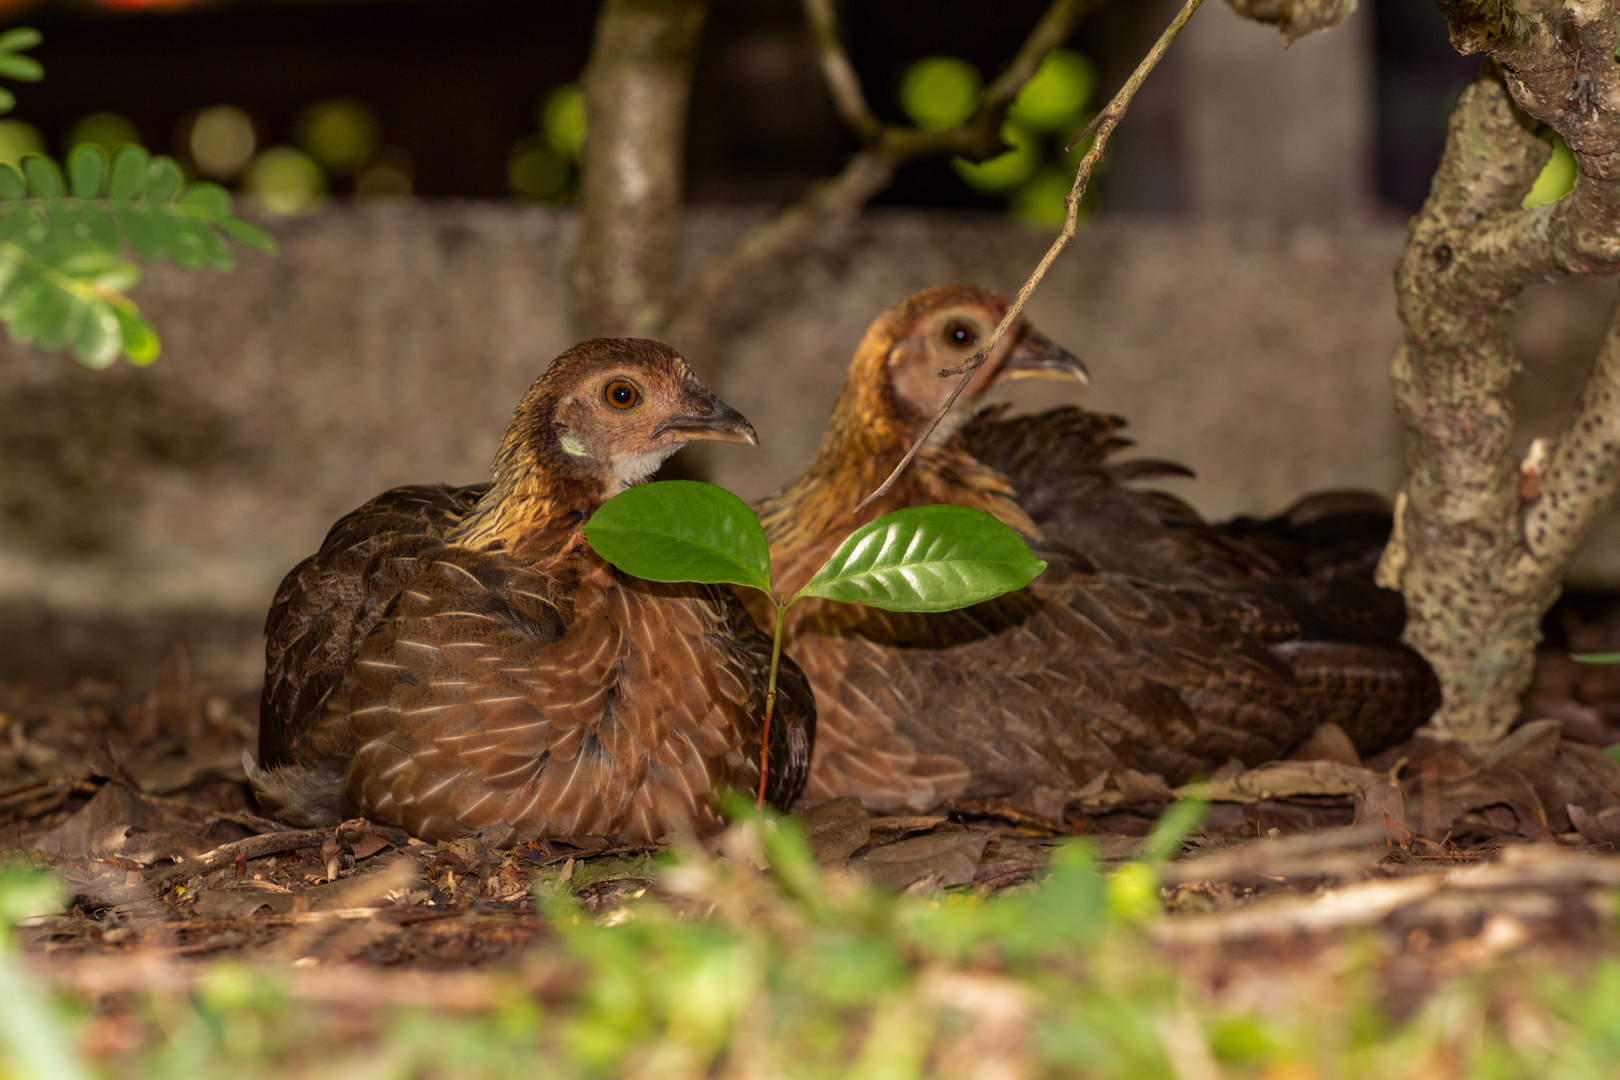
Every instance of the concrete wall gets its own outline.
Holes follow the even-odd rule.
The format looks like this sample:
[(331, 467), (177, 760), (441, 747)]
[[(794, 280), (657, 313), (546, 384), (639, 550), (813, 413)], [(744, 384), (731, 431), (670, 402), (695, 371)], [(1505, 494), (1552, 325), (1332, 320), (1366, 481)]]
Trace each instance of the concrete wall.
[[(339, 209), (274, 226), (284, 248), (277, 258), (247, 257), (231, 276), (154, 269), (136, 295), (165, 338), (165, 353), (152, 368), (91, 372), (22, 347), (0, 345), (0, 672), (142, 669), (158, 661), (169, 638), (187, 640), (196, 669), (249, 682), (254, 676), (257, 625), (280, 575), (317, 545), (333, 519), (376, 492), (401, 482), (480, 480), (519, 395), (550, 358), (572, 343), (562, 285), (575, 227), (567, 212), (503, 205), (423, 203)], [(1211, 516), (1276, 511), (1308, 489), (1351, 484), (1391, 492), (1401, 470), (1386, 371), (1397, 337), (1390, 273), (1403, 236), (1397, 228), (1293, 229), (1100, 220), (1086, 229), (1031, 302), (1034, 323), (1087, 358), (1095, 386), (1064, 398), (1129, 416), (1142, 453), (1190, 462), (1201, 477), (1178, 488)], [(709, 460), (714, 479), (751, 498), (792, 477), (813, 451), (851, 349), (872, 315), (916, 288), (955, 279), (1014, 289), (1049, 240), (993, 217), (874, 211), (836, 245), (764, 279), (714, 356), (689, 357), (761, 431), (762, 448), (719, 447)], [(1520, 330), (1531, 355), (1521, 403), (1529, 435), (1551, 433), (1601, 329), (1613, 289), (1581, 283), (1529, 297)], [(716, 211), (692, 216), (689, 249), (711, 249), (737, 233), (749, 215)], [(1620, 584), (1615, 560), (1588, 560), (1587, 575)]]

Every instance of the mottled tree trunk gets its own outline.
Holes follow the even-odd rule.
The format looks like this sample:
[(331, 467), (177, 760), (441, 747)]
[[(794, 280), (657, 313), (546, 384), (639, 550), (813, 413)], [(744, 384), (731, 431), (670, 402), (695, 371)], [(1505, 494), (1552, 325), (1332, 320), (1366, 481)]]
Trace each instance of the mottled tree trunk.
[[(1461, 97), (1452, 116), (1445, 153), (1427, 202), (1409, 226), (1409, 238), (1395, 277), (1405, 342), (1393, 365), (1397, 407), (1408, 434), (1408, 472), (1397, 503), (1396, 531), (1380, 565), (1380, 582), (1402, 589), (1410, 612), (1406, 639), (1436, 666), (1446, 697), (1431, 726), (1440, 734), (1481, 745), (1506, 733), (1531, 677), (1541, 618), (1554, 600), (1576, 549), (1620, 482), (1620, 340), (1612, 327), (1570, 423), (1550, 445), (1539, 440), (1522, 464), (1508, 456), (1513, 423), (1506, 390), (1519, 365), (1507, 331), (1512, 301), (1526, 285), (1567, 275), (1620, 273), (1620, 67), (1614, 59), (1620, 17), (1609, 0), (1562, 0), (1530, 15), (1500, 0), (1439, 0), (1460, 51), (1487, 53), (1493, 61)], [(1549, 157), (1550, 126), (1575, 152), (1579, 175), (1573, 192), (1561, 200), (1525, 211), (1520, 204)]]
[(677, 280), (679, 214), (683, 181), (685, 133), (694, 54), (705, 11), (705, 0), (604, 0), (583, 81), (588, 128), (581, 173), (582, 234), (572, 274), (576, 327), (582, 336), (658, 336), (668, 321)]

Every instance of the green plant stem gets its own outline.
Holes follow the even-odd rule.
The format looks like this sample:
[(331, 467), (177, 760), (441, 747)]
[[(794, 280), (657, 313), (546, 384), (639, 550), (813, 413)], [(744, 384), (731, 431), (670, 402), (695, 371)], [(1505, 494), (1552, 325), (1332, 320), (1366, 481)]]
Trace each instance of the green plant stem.
[(756, 808), (761, 810), (765, 804), (768, 774), (769, 741), (770, 729), (777, 693), (777, 678), (779, 667), (785, 615), (797, 597), (785, 603), (777, 600), (773, 595), (772, 599), (776, 609), (771, 663), (769, 671), (765, 710), (762, 731), (760, 767), (760, 776)]

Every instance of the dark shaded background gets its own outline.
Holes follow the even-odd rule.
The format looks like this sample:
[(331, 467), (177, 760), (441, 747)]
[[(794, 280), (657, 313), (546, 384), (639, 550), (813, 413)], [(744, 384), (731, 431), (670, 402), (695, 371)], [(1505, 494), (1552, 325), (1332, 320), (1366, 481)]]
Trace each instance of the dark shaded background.
[[(37, 26), (47, 35), (37, 54), (48, 70), (44, 84), (20, 87), (17, 115), (40, 127), (56, 151), (74, 121), (96, 111), (115, 111), (135, 121), (147, 146), (168, 150), (181, 117), (203, 107), (228, 101), (254, 116), (262, 146), (287, 141), (297, 111), (320, 100), (350, 95), (368, 102), (381, 117), (383, 140), (410, 153), (418, 195), (487, 198), (508, 196), (507, 157), (517, 139), (535, 130), (536, 104), (548, 89), (576, 79), (587, 57), (596, 4), (500, 0), (239, 0), (166, 10), (114, 12), (83, 3), (43, 2), (13, 13), (9, 21)], [(689, 197), (696, 202), (781, 201), (837, 167), (851, 147), (828, 103), (795, 0), (713, 0), (701, 47), (690, 128)], [(1438, 156), (1450, 101), (1479, 64), (1452, 51), (1432, 0), (1376, 0), (1378, 194), (1390, 209), (1410, 211), (1421, 201)], [(966, 57), (991, 78), (1046, 7), (1045, 0), (1001, 0), (990, 19), (982, 0), (883, 0), (845, 5), (851, 54), (879, 114), (900, 120), (893, 91), (906, 65), (927, 55)], [(1158, 28), (1158, 7), (1135, 0), (1112, 0), (1085, 22), (1073, 44), (1098, 61), (1106, 89), (1121, 81)], [(964, 186), (942, 160), (906, 167), (880, 203), (918, 206), (997, 206)], [(1152, 176), (1101, 178), (1103, 206), (1122, 211), (1177, 210), (1174, 185), (1155, 187)]]

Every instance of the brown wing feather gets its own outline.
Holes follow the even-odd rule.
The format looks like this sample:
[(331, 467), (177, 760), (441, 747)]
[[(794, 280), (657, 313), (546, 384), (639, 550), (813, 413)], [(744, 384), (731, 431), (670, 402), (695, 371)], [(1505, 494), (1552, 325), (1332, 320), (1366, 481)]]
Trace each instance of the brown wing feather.
[(954, 796), (1007, 796), (1036, 785), (1072, 790), (1103, 769), (1134, 768), (1177, 782), (1235, 757), (1254, 763), (1279, 756), (1310, 732), (1290, 669), (1244, 633), (1248, 612), (1219, 594), (1144, 584), (1118, 575), (1093, 574), (1058, 551), (1042, 551), (1049, 568), (1030, 589), (960, 612), (924, 616), (808, 601), (791, 625), (791, 645), (818, 694), (818, 737), (809, 795), (855, 794), (877, 809), (917, 810)]
[[(648, 841), (680, 827), (707, 834), (720, 824), (713, 802), (723, 788), (753, 789), (758, 780), (758, 755), (769, 644), (730, 592), (699, 586), (658, 585), (625, 579), (583, 551), (568, 556), (565, 574), (518, 566), (506, 556), (451, 547), (425, 554), (420, 570), (358, 653), (347, 686), (347, 709), (328, 708), (325, 723), (335, 730), (352, 722), (353, 762), (348, 771), (348, 809), (435, 840), (477, 832), (501, 844), (551, 835), (601, 834)], [(769, 796), (782, 806), (797, 798), (807, 772), (815, 717), (813, 699), (800, 671), (784, 657), (773, 737)]]
[(404, 486), (379, 495), (333, 524), (317, 553), (299, 563), (280, 583), (266, 621), (266, 674), (260, 709), (259, 760), (266, 768), (290, 763), (304, 727), (313, 721), (365, 637), (380, 619), (384, 608), (415, 572), (417, 555), (438, 545), (445, 532), (470, 510), (489, 485), (455, 488), (440, 486)]

